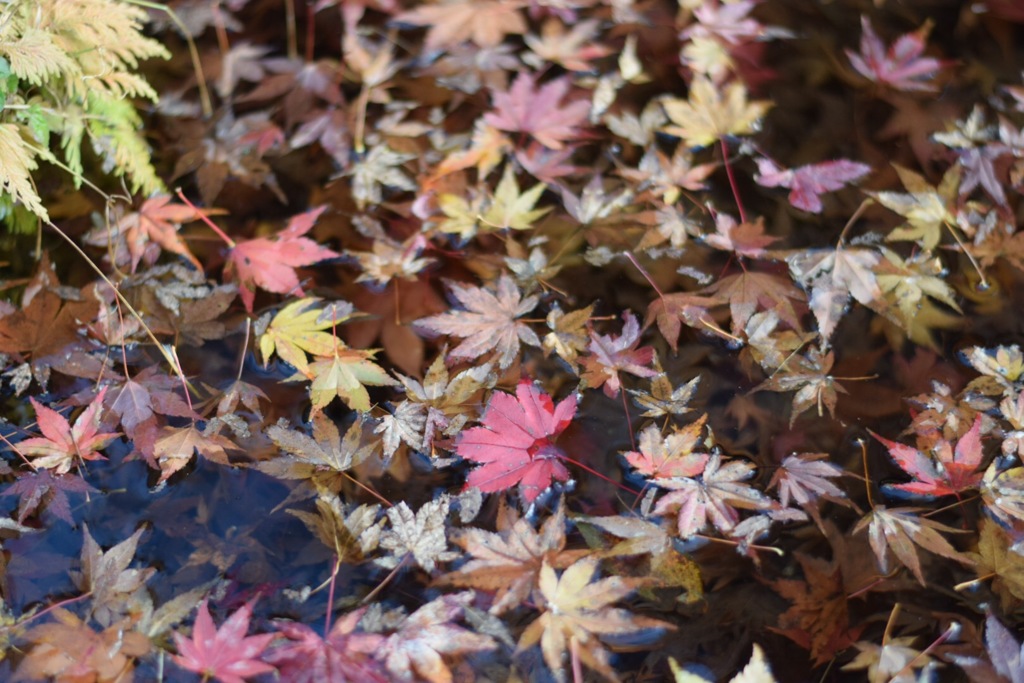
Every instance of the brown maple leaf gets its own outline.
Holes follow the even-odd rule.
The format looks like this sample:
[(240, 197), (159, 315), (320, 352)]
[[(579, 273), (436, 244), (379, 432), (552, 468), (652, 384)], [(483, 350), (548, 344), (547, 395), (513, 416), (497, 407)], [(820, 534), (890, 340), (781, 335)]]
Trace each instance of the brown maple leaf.
[(754, 313), (759, 310), (768, 310), (776, 312), (781, 320), (794, 329), (800, 330), (800, 316), (795, 307), (796, 303), (805, 301), (806, 297), (790, 280), (770, 273), (745, 270), (725, 277), (704, 289), (700, 294), (713, 296), (721, 303), (728, 303), (732, 319), (732, 333), (739, 337)]
[(822, 665), (853, 644), (864, 628), (863, 624), (850, 628), (847, 593), (841, 568), (837, 561), (830, 562), (802, 553), (795, 553), (796, 557), (803, 571), (803, 579), (779, 579), (770, 584), (778, 594), (792, 603), (789, 609), (779, 616), (777, 627), (771, 629), (789, 638), (809, 651), (817, 666)]
[(144, 635), (132, 630), (130, 621), (113, 624), (101, 632), (94, 631), (89, 625), (67, 610), (57, 607), (50, 614), (56, 621), (34, 627), (24, 636), (33, 646), (17, 669), (16, 678), (23, 680), (39, 680), (45, 678), (70, 681), (93, 681), (97, 683), (115, 683), (132, 679), (134, 668), (134, 660), (147, 654), (151, 648), (150, 640)]
[(435, 4), (424, 5), (398, 15), (393, 19), (399, 23), (430, 27), (423, 47), (428, 50), (450, 49), (467, 40), (482, 48), (494, 47), (500, 44), (506, 35), (527, 33), (527, 23), (519, 10), (526, 4), (520, 0), (443, 0)]
[(444, 575), (435, 580), (435, 585), (464, 587), (496, 592), (489, 612), (499, 615), (526, 602), (536, 587), (540, 571), (545, 564), (557, 568), (565, 568), (589, 552), (585, 550), (566, 550), (564, 505), (559, 505), (557, 511), (544, 522), (538, 532), (528, 520), (521, 517), (502, 499), (497, 533), (471, 527), (453, 531), (453, 542), (471, 555), (471, 559), (456, 571)]
[(447, 334), (464, 339), (449, 355), (455, 358), (473, 359), (492, 353), (498, 354), (498, 366), (503, 369), (512, 365), (520, 350), (520, 342), (540, 347), (541, 342), (537, 335), (527, 324), (516, 320), (532, 311), (538, 303), (538, 297), (533, 295), (524, 298), (514, 281), (508, 274), (502, 273), (492, 289), (480, 287), (464, 286), (454, 282), (449, 284), (450, 293), (466, 310), (444, 313), (416, 321), (416, 328), (435, 334)]
[(83, 545), (81, 553), (81, 572), (72, 572), (71, 577), (80, 591), (91, 594), (91, 615), (101, 626), (108, 626), (135, 612), (141, 612), (144, 605), (148, 605), (149, 597), (145, 592), (144, 584), (157, 570), (153, 568), (129, 569), (139, 541), (145, 529), (140, 528), (128, 538), (104, 552), (92, 536), (87, 525), (83, 525)]
[(238, 446), (225, 436), (216, 433), (206, 434), (193, 423), (186, 427), (165, 426), (160, 431), (154, 446), (155, 458), (161, 470), (161, 481), (165, 480), (186, 465), (196, 451), (205, 458), (219, 464), (230, 465), (226, 449), (238, 450)]

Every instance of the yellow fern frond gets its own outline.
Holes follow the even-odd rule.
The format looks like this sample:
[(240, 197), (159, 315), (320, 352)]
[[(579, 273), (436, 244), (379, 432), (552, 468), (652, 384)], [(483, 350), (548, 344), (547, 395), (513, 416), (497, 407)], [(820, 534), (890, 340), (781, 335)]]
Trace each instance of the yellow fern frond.
[(37, 167), (33, 150), (22, 137), (18, 125), (5, 123), (0, 125), (0, 189), (9, 194), (31, 211), (45, 220), (49, 219), (48, 214), (32, 184), (30, 173)]
[(0, 42), (0, 51), (8, 60), (13, 74), (35, 85), (42, 85), (46, 80), (78, 72), (78, 65), (66, 52), (56, 45), (50, 33), (34, 28), (27, 28), (16, 40)]

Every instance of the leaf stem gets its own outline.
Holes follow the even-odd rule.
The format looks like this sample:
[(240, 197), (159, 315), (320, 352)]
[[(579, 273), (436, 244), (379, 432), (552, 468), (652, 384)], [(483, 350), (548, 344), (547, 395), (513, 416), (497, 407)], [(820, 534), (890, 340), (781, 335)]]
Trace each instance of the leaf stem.
[(201, 220), (205, 223), (232, 249), (237, 246), (236, 242), (232, 239), (221, 229), (215, 224), (184, 195), (180, 187), (175, 189), (176, 195), (188, 206), (194, 210)]
[(862, 439), (857, 439), (862, 451), (862, 461), (863, 465), (865, 486), (869, 508), (870, 507), (873, 511), (875, 507), (871, 490), (871, 480), (869, 474), (867, 459), (867, 453), (866, 442)]
[(726, 141), (723, 136), (719, 141), (721, 146), (723, 158), (723, 162), (737, 207), (741, 223), (746, 223), (747, 219), (745, 210), (729, 159), (729, 154)]

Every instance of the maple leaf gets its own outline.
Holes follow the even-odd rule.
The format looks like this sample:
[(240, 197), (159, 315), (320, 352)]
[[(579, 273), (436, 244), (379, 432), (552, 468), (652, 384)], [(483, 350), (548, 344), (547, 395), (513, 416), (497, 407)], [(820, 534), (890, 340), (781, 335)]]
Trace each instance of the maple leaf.
[(96, 681), (94, 683), (114, 683), (131, 679), (134, 672), (134, 660), (149, 653), (152, 645), (146, 636), (131, 629), (130, 622), (113, 624), (101, 632), (94, 631), (87, 623), (63, 608), (57, 607), (50, 614), (57, 621), (33, 627), (24, 637), (34, 645), (17, 668), (14, 680)]
[(660, 362), (655, 356), (654, 363), (654, 369), (658, 373), (651, 378), (650, 388), (646, 390), (626, 389), (632, 395), (634, 403), (646, 411), (640, 416), (650, 418), (655, 418), (671, 416), (680, 416), (693, 411), (689, 406), (698, 388), (700, 381), (699, 375), (682, 385), (674, 388), (666, 373), (662, 371)]
[[(914, 683), (931, 677), (927, 672), (934, 666), (932, 658), (926, 653), (910, 646), (916, 638), (913, 636), (890, 638), (881, 645), (863, 641), (854, 644), (860, 652), (852, 661), (840, 668), (844, 670), (867, 670), (867, 680), (871, 683)], [(915, 670), (922, 670), (920, 674)]]
[(885, 260), (881, 262), (876, 273), (877, 282), (881, 291), (887, 300), (895, 304), (904, 327), (911, 331), (925, 309), (930, 305), (926, 297), (930, 297), (939, 301), (958, 312), (962, 312), (955, 299), (953, 290), (940, 276), (943, 271), (943, 266), (940, 260), (927, 251), (923, 251), (904, 260), (890, 250), (881, 248)]
[(497, 642), (489, 635), (474, 633), (454, 623), (468, 609), (474, 598), (472, 590), (459, 594), (442, 596), (424, 605), (408, 616), (397, 631), (389, 636), (377, 652), (377, 656), (383, 660), (394, 681), (414, 681), (417, 676), (431, 683), (450, 683), (454, 680), (451, 672), (444, 660), (445, 655), (449, 656), (490, 650), (497, 647)]
[(266, 365), (275, 350), (280, 358), (291, 365), (299, 372), (308, 372), (307, 354), (318, 356), (331, 356), (341, 343), (333, 334), (323, 331), (353, 317), (351, 313), (343, 312), (337, 316), (324, 317), (322, 308), (318, 305), (321, 300), (317, 297), (310, 297), (293, 301), (284, 307), (276, 314), (259, 339), (260, 352)]
[(592, 516), (582, 516), (575, 519), (577, 523), (589, 524), (622, 539), (610, 548), (600, 550), (596, 555), (601, 558), (618, 558), (630, 556), (649, 556), (648, 568), (640, 575), (651, 581), (648, 585), (640, 588), (641, 596), (650, 597), (650, 587), (684, 589), (675, 599), (680, 603), (693, 604), (703, 597), (703, 584), (700, 569), (692, 560), (675, 549), (672, 534), (663, 519), (653, 522), (639, 517), (613, 516), (596, 517)]
[(596, 19), (589, 19), (578, 22), (568, 32), (565, 25), (558, 19), (550, 18), (541, 26), (540, 35), (527, 34), (523, 40), (533, 53), (524, 56), (524, 60), (535, 69), (543, 69), (546, 63), (558, 63), (569, 71), (590, 71), (594, 68), (590, 61), (609, 55), (613, 50), (596, 42), (601, 22)]
[(567, 313), (555, 305), (547, 315), (546, 322), (548, 327), (551, 331), (544, 336), (543, 345), (545, 352), (553, 352), (574, 367), (575, 362), (580, 353), (585, 349), (589, 341), (589, 335), (585, 327), (593, 313), (594, 304), (581, 309)]
[(790, 579), (777, 580), (771, 583), (772, 587), (779, 595), (793, 603), (788, 610), (779, 616), (778, 627), (771, 629), (784, 635), (808, 650), (818, 666), (832, 659), (837, 653), (853, 644), (863, 629), (863, 624), (850, 629), (847, 592), (840, 563), (836, 560), (830, 562), (802, 553), (795, 553), (796, 557), (803, 571), (804, 580)]
[(166, 426), (161, 429), (154, 446), (154, 454), (161, 471), (160, 481), (164, 481), (187, 464), (195, 452), (212, 461), (224, 465), (230, 465), (226, 449), (238, 449), (237, 445), (225, 436), (216, 433), (206, 434), (193, 422), (186, 428)]
[(722, 456), (718, 453), (712, 453), (698, 478), (683, 477), (670, 479), (658, 479), (651, 482), (662, 488), (670, 489), (669, 493), (659, 499), (653, 511), (657, 515), (677, 513), (680, 538), (687, 539), (700, 532), (710, 523), (723, 532), (730, 532), (739, 520), (738, 508), (764, 510), (772, 507), (772, 501), (756, 489), (741, 483), (754, 475), (755, 467), (748, 462), (737, 460), (722, 464)]
[(357, 625), (367, 608), (363, 608), (349, 613), (335, 621), (329, 633), (324, 638), (306, 624), (280, 622), (275, 624), (279, 633), (287, 638), (287, 642), (276, 646), (263, 653), (263, 660), (277, 668), (279, 677), (287, 683), (390, 683), (382, 664), (372, 657), (384, 641), (384, 637), (378, 634), (357, 632)]
[(50, 364), (53, 356), (66, 354), (82, 343), (82, 338), (79, 332), (80, 321), (95, 319), (99, 308), (97, 300), (91, 296), (91, 288), (83, 292), (79, 301), (73, 293), (69, 301), (66, 297), (69, 293), (67, 289), (61, 288), (55, 277), (48, 257), (44, 256), (39, 265), (36, 274), (26, 288), (20, 307), (0, 319), (0, 352), (30, 358), (34, 369)]
[(707, 417), (706, 413), (696, 421), (683, 428), (676, 428), (666, 436), (662, 436), (661, 431), (656, 425), (650, 425), (641, 432), (639, 438), (639, 451), (631, 451), (624, 454), (627, 461), (639, 474), (654, 481), (679, 477), (693, 477), (702, 474), (710, 457), (708, 453), (693, 452), (702, 445), (701, 438)]
[(956, 164), (948, 169), (937, 187), (930, 184), (921, 175), (899, 165), (892, 164), (909, 194), (888, 191), (868, 193), (884, 206), (906, 218), (906, 225), (890, 231), (887, 240), (898, 241), (917, 240), (925, 250), (933, 250), (939, 243), (943, 225), (952, 231), (957, 224), (956, 208), (962, 168)]
[(981, 519), (977, 545), (977, 552), (969, 554), (976, 564), (975, 570), (979, 577), (976, 581), (991, 579), (991, 589), (999, 595), (1004, 606), (1015, 604), (1024, 598), (1024, 565), (1020, 561), (1020, 554), (1014, 550), (1013, 540), (1002, 525), (989, 519)]
[(674, 351), (678, 351), (678, 343), (683, 323), (698, 329), (717, 329), (717, 325), (707, 310), (722, 303), (717, 297), (707, 297), (689, 292), (676, 292), (656, 298), (647, 306), (646, 325), (655, 320), (659, 330)]
[(506, 165), (489, 207), (480, 220), (485, 225), (492, 229), (504, 229), (527, 230), (532, 228), (535, 221), (549, 211), (551, 207), (537, 209), (533, 208), (546, 187), (542, 182), (521, 194), (511, 165)]
[(428, 50), (449, 49), (469, 39), (481, 48), (494, 47), (500, 44), (506, 35), (527, 33), (527, 25), (520, 11), (524, 3), (517, 0), (443, 0), (436, 4), (420, 6), (415, 9), (401, 13), (394, 18), (396, 22), (430, 27), (423, 47)]
[(853, 67), (868, 80), (903, 91), (935, 91), (938, 87), (930, 81), (945, 64), (941, 60), (922, 56), (931, 27), (931, 22), (926, 23), (919, 30), (901, 35), (887, 50), (866, 16), (861, 16), (862, 32), (859, 54), (846, 49), (847, 55)]
[(376, 559), (377, 564), (389, 568), (395, 568), (411, 560), (429, 572), (434, 570), (437, 562), (448, 562), (458, 557), (458, 553), (448, 550), (448, 543), (446, 533), (450, 500), (446, 495), (425, 504), (414, 514), (407, 504), (403, 501), (387, 510), (387, 517), (392, 527), (381, 534), (380, 547), (391, 552), (390, 556)]
[(435, 585), (465, 587), (495, 592), (494, 601), (489, 610), (491, 614), (499, 615), (526, 602), (535, 588), (541, 568), (545, 563), (556, 568), (565, 568), (589, 551), (566, 550), (566, 525), (564, 504), (558, 505), (557, 511), (546, 519), (538, 532), (526, 518), (519, 516), (502, 501), (498, 517), (498, 531), (492, 532), (472, 527), (459, 529), (453, 532), (453, 542), (471, 555), (471, 559), (453, 572), (443, 575), (434, 581)]
[(975, 488), (981, 483), (984, 474), (978, 470), (983, 458), (980, 430), (983, 419), (979, 413), (970, 429), (962, 436), (953, 449), (948, 441), (941, 439), (931, 448), (931, 456), (915, 448), (888, 440), (872, 432), (872, 436), (886, 447), (894, 461), (917, 481), (895, 485), (887, 485), (886, 489), (892, 489), (916, 495), (932, 496), (955, 495), (963, 491)]
[(356, 564), (378, 548), (384, 519), (378, 519), (380, 505), (365, 505), (355, 506), (347, 512), (339, 497), (331, 492), (321, 491), (316, 501), (317, 514), (295, 509), (288, 509), (287, 512), (301, 520), (308, 530), (328, 549), (332, 552), (336, 563), (347, 562)]
[(286, 228), (274, 239), (260, 237), (231, 245), (225, 270), (225, 280), (238, 280), (239, 292), (247, 311), (252, 312), (256, 286), (275, 293), (304, 295), (294, 268), (311, 265), (326, 259), (340, 257), (338, 253), (319, 245), (308, 237), (303, 237), (313, 226), (318, 217), (326, 210), (326, 205), (291, 217)]
[(714, 248), (726, 251), (732, 251), (738, 255), (753, 258), (762, 258), (765, 253), (765, 248), (780, 239), (763, 233), (765, 229), (763, 217), (759, 217), (756, 221), (739, 223), (730, 215), (723, 213), (718, 213), (715, 217), (716, 233), (705, 236), (704, 241)]
[(597, 559), (585, 558), (576, 562), (558, 576), (553, 568), (545, 562), (541, 567), (538, 586), (542, 601), (543, 614), (526, 628), (520, 638), (517, 648), (520, 652), (540, 642), (543, 659), (558, 681), (565, 680), (565, 656), (571, 652), (574, 670), (580, 661), (610, 681), (617, 681), (618, 677), (611, 667), (609, 654), (600, 640), (605, 637), (636, 633), (655, 628), (673, 628), (669, 623), (645, 617), (635, 616), (627, 610), (609, 606), (635, 591), (636, 583), (619, 577), (612, 577), (593, 581), (598, 569)]
[[(755, 642), (751, 658), (745, 667), (727, 683), (779, 683), (772, 674), (762, 648)], [(685, 670), (677, 663), (675, 659), (670, 657), (669, 662), (673, 676), (674, 683), (708, 683), (708, 679)], [(743, 0), (737, 4), (746, 4)]]
[(838, 393), (848, 393), (830, 374), (834, 360), (834, 352), (823, 353), (818, 347), (812, 347), (804, 354), (793, 355), (766, 380), (757, 386), (753, 391), (769, 390), (782, 392), (795, 390), (790, 420), (790, 425), (794, 424), (799, 415), (817, 405), (817, 415), (822, 418), (825, 407), (834, 418)]
[(724, 137), (746, 135), (756, 132), (757, 124), (772, 104), (765, 101), (748, 102), (746, 87), (740, 82), (734, 81), (724, 86), (718, 86), (705, 76), (696, 75), (690, 85), (688, 100), (670, 98), (663, 101), (662, 105), (672, 124), (663, 128), (663, 132), (682, 138), (688, 147), (702, 147), (712, 144)]
[(1006, 527), (1014, 527), (1014, 520), (1024, 522), (1024, 467), (1011, 467), (1007, 469), (1000, 469), (998, 459), (991, 463), (986, 470), (981, 483), (981, 492), (987, 513)]
[(341, 474), (365, 461), (377, 451), (377, 444), (364, 442), (364, 422), (356, 419), (342, 437), (336, 423), (321, 412), (311, 414), (312, 437), (300, 431), (286, 428), (280, 425), (272, 425), (266, 429), (266, 436), (283, 452), (271, 460), (262, 462), (257, 465), (260, 470), (278, 478), (309, 480), (317, 490), (339, 490), (341, 485)]
[(620, 372), (625, 372), (640, 377), (650, 378), (656, 375), (657, 371), (647, 366), (651, 363), (654, 357), (654, 348), (648, 346), (637, 348), (641, 332), (638, 320), (631, 312), (627, 311), (623, 313), (624, 324), (622, 334), (617, 337), (597, 334), (591, 329), (588, 350), (592, 354), (580, 359), (585, 371), (582, 376), (589, 386), (596, 389), (603, 386), (604, 393), (610, 397), (618, 396), (621, 386)]
[(29, 399), (36, 413), (38, 426), (43, 436), (26, 439), (18, 444), (18, 450), (24, 455), (34, 458), (33, 466), (52, 469), (55, 474), (66, 474), (77, 461), (106, 459), (99, 451), (104, 448), (120, 434), (100, 432), (101, 409), (106, 391), (104, 387), (76, 420), (74, 426), (60, 413), (37, 402), (33, 396)]
[(576, 411), (576, 395), (569, 395), (555, 406), (550, 397), (531, 382), (524, 380), (517, 386), (516, 397), (503, 392), (493, 393), (481, 419), (481, 425), (460, 433), (454, 450), (460, 457), (484, 465), (473, 470), (467, 478), (466, 487), (476, 487), (486, 493), (503, 491), (517, 484), (523, 501), (530, 505), (554, 481), (568, 481), (569, 473), (560, 460), (565, 453), (553, 443), (557, 437), (570, 423)]
[(67, 493), (87, 493), (97, 491), (81, 477), (69, 474), (55, 475), (48, 469), (42, 468), (36, 470), (19, 474), (18, 478), (6, 486), (0, 495), (7, 496), (17, 495), (19, 499), (17, 520), (20, 524), (43, 505), (56, 516), (70, 525), (75, 526)]
[(377, 350), (361, 350), (342, 348), (339, 342), (339, 348), (335, 349), (333, 356), (310, 363), (305, 373), (300, 372), (290, 377), (286, 381), (296, 381), (304, 379), (311, 379), (310, 394), (314, 413), (322, 410), (336, 397), (340, 398), (352, 409), (365, 413), (371, 409), (370, 398), (365, 386), (393, 386), (399, 384), (379, 366), (373, 360)]
[(144, 201), (137, 211), (120, 218), (117, 222), (117, 229), (124, 232), (127, 246), (131, 259), (131, 271), (135, 271), (149, 244), (154, 243), (166, 250), (184, 257), (199, 271), (203, 270), (202, 265), (188, 248), (178, 231), (183, 223), (199, 220), (203, 216), (210, 216), (225, 212), (212, 208), (201, 211), (194, 207), (172, 202), (171, 195), (156, 195)]
[(391, 456), (398, 447), (399, 441), (403, 441), (415, 449), (428, 451), (432, 449), (435, 437), (440, 434), (451, 436), (460, 431), (470, 417), (476, 413), (477, 394), (486, 387), (493, 386), (495, 379), (492, 368), (489, 364), (464, 370), (451, 377), (444, 360), (444, 354), (440, 354), (431, 364), (422, 382), (403, 375), (396, 375), (406, 390), (407, 399), (398, 406), (393, 414), (384, 416), (381, 423), (374, 431), (383, 434), (385, 456)]
[(79, 590), (92, 595), (92, 617), (102, 626), (109, 626), (138, 609), (143, 600), (148, 600), (148, 595), (143, 596), (145, 590), (144, 585), (157, 570), (153, 568), (139, 569), (129, 569), (144, 528), (139, 529), (129, 537), (104, 552), (93, 538), (87, 525), (83, 525), (83, 545), (81, 553), (81, 572), (72, 573), (71, 577)]
[(828, 453), (800, 453), (786, 456), (772, 477), (767, 488), (778, 487), (780, 502), (784, 508), (789, 506), (790, 499), (816, 516), (817, 506), (811, 505), (823, 496), (830, 499), (848, 503), (845, 493), (830, 480), (845, 474), (844, 470), (833, 462), (827, 461)]
[(869, 539), (882, 573), (889, 573), (889, 549), (902, 564), (909, 568), (921, 585), (926, 585), (920, 560), (914, 546), (919, 546), (941, 556), (966, 564), (973, 563), (969, 557), (957, 551), (939, 532), (955, 532), (956, 530), (930, 519), (920, 516), (917, 508), (897, 508), (889, 509), (877, 504), (874, 509), (858, 522), (852, 533), (857, 533), (867, 527), (869, 531)]
[(951, 654), (948, 658), (967, 672), (971, 681), (982, 683), (1024, 683), (1024, 646), (1017, 642), (1011, 631), (1004, 626), (993, 614), (988, 613), (985, 623), (985, 643), (989, 661), (976, 657)]
[(524, 298), (514, 281), (507, 273), (501, 273), (493, 289), (461, 285), (453, 282), (448, 285), (452, 296), (467, 310), (444, 313), (415, 321), (416, 328), (435, 334), (447, 334), (464, 339), (449, 355), (455, 358), (474, 359), (493, 351), (498, 354), (498, 364), (501, 369), (509, 367), (517, 357), (521, 341), (538, 347), (542, 344), (535, 332), (525, 323), (515, 320), (532, 311), (538, 303), (538, 297), (532, 295)]
[(793, 303), (805, 301), (805, 295), (788, 280), (766, 272), (746, 271), (727, 276), (709, 286), (700, 292), (704, 295), (710, 295), (720, 302), (729, 304), (732, 321), (732, 331), (735, 336), (741, 335), (754, 313), (759, 310), (775, 311), (780, 319), (788, 324), (794, 329), (800, 329), (799, 316)]
[(871, 166), (843, 159), (807, 165), (785, 170), (777, 166), (772, 160), (763, 157), (757, 159), (759, 172), (753, 177), (757, 183), (765, 187), (783, 187), (791, 190), (787, 200), (795, 207), (813, 213), (821, 213), (823, 206), (819, 195), (840, 189), (848, 183), (858, 180), (872, 171)]
[(509, 132), (519, 132), (529, 134), (544, 147), (554, 150), (562, 149), (565, 142), (579, 135), (577, 127), (586, 121), (590, 110), (590, 103), (584, 100), (574, 101), (564, 106), (560, 104), (570, 88), (570, 81), (565, 77), (552, 80), (538, 87), (535, 78), (522, 71), (516, 78), (507, 92), (493, 92), (494, 111), (486, 113), (483, 119), (486, 124), (496, 129)]
[(791, 273), (796, 280), (810, 292), (808, 304), (815, 316), (823, 343), (827, 343), (843, 315), (851, 298), (864, 305), (875, 308), (879, 307), (882, 294), (874, 269), (882, 258), (875, 251), (840, 246), (833, 250), (801, 250), (787, 258)]
[(246, 636), (253, 609), (253, 601), (248, 602), (233, 613), (220, 627), (216, 628), (208, 608), (208, 600), (204, 599), (199, 608), (191, 640), (177, 633), (172, 634), (179, 653), (171, 658), (178, 666), (206, 677), (214, 677), (223, 683), (244, 683), (244, 678), (274, 671), (274, 667), (257, 659), (274, 638), (274, 634)]

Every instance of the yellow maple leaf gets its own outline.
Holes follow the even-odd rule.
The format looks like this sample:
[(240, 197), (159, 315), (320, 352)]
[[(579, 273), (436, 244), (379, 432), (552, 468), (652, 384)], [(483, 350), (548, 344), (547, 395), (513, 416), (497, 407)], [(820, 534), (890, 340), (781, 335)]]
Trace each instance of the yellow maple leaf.
[(480, 222), (494, 229), (509, 229), (526, 230), (532, 228), (534, 222), (549, 211), (551, 207), (533, 209), (546, 187), (545, 183), (539, 183), (525, 192), (521, 192), (511, 165), (506, 165), (502, 178), (497, 187), (490, 206)]
[(663, 101), (662, 105), (672, 124), (662, 128), (664, 132), (682, 138), (689, 147), (707, 146), (726, 136), (733, 135), (746, 135), (756, 132), (758, 122), (772, 105), (766, 101), (748, 101), (746, 87), (741, 83), (735, 81), (719, 89), (708, 77), (697, 75), (691, 84), (688, 100), (670, 99)]
[(331, 333), (325, 331), (340, 322), (350, 319), (353, 315), (344, 315), (320, 319), (323, 311), (318, 304), (321, 300), (316, 297), (307, 297), (293, 302), (282, 308), (272, 320), (259, 341), (261, 354), (266, 364), (274, 352), (282, 359), (303, 373), (308, 371), (307, 353), (316, 356), (330, 356), (341, 342)]
[(319, 360), (309, 364), (307, 372), (294, 375), (289, 380), (311, 379), (310, 393), (313, 413), (318, 412), (328, 405), (335, 397), (341, 398), (350, 408), (363, 412), (369, 411), (371, 406), (368, 393), (364, 385), (381, 386), (393, 386), (399, 384), (372, 360), (377, 350), (362, 350), (343, 348), (337, 348), (332, 357)]

